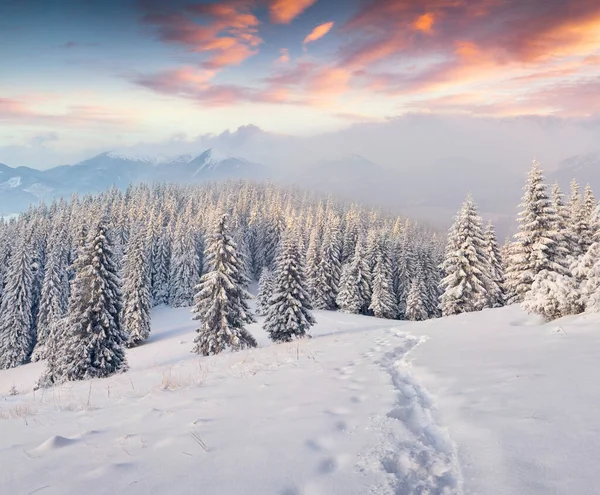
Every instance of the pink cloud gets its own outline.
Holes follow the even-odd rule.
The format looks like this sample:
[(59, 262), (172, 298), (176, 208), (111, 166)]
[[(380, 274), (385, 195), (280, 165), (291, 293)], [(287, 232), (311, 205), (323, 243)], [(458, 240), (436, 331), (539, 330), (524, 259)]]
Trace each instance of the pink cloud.
[(316, 41), (327, 35), (334, 25), (334, 22), (328, 22), (318, 26), (314, 28), (308, 36), (307, 35), (303, 42), (305, 44)]
[(255, 2), (238, 0), (231, 0), (220, 3), (202, 4), (194, 4), (174, 13), (149, 13), (144, 18), (145, 23), (155, 27), (159, 37), (162, 41), (182, 44), (192, 51), (200, 53), (208, 53), (208, 58), (203, 65), (207, 68), (217, 69), (231, 65), (237, 65), (258, 52), (257, 48), (263, 41), (258, 33), (259, 19), (250, 11)]
[(282, 24), (287, 24), (289, 23), (309, 7), (316, 3), (317, 0), (268, 0), (270, 15), (272, 22)]
[(130, 111), (114, 109), (96, 105), (70, 105), (62, 113), (52, 113), (36, 110), (29, 102), (41, 101), (38, 96), (32, 94), (31, 98), (26, 97), (22, 99), (0, 98), (0, 121), (10, 122), (19, 125), (62, 125), (76, 127), (103, 125), (120, 126), (127, 126), (137, 121), (137, 116)]
[(286, 88), (273, 86), (259, 89), (231, 84), (216, 84), (209, 82), (213, 75), (209, 72), (196, 70), (192, 67), (185, 67), (180, 69), (163, 71), (155, 74), (136, 77), (133, 82), (138, 85), (159, 93), (187, 98), (211, 107), (224, 106), (246, 102), (257, 103), (293, 103), (289, 99), (289, 92)]
[(285, 64), (289, 63), (291, 59), (290, 60), (289, 50), (285, 48), (281, 48), (283, 49), (280, 49), (280, 56), (277, 58), (276, 63), (281, 64)]

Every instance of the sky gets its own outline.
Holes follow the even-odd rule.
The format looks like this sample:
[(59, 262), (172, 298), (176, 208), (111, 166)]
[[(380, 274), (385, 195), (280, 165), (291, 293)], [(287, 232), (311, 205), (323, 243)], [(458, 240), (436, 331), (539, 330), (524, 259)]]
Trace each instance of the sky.
[[(588, 152), (590, 135), (597, 132), (600, 110), (600, 2), (596, 0), (239, 0), (210, 1), (176, 0), (0, 0), (0, 162), (44, 168), (81, 159), (101, 150), (137, 146), (141, 143), (196, 143), (199, 136), (219, 136), (256, 126), (266, 133), (299, 137), (337, 136), (349, 130), (354, 139), (347, 147), (366, 148), (358, 131), (371, 123), (392, 130), (400, 119), (423, 114), (478, 128), (478, 121), (491, 132), (513, 125), (516, 139), (539, 133), (539, 127), (551, 119), (569, 132), (547, 134), (547, 144), (555, 147), (557, 142), (580, 143)], [(419, 119), (422, 145), (436, 146), (425, 139), (430, 130)], [(488, 150), (492, 155), (507, 144), (498, 142)], [(447, 153), (453, 153), (452, 143), (447, 144)]]

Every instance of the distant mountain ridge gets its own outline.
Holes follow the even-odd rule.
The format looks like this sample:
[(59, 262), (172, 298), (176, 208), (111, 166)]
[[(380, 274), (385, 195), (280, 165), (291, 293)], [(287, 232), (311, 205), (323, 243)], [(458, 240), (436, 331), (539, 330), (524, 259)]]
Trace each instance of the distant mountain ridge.
[(49, 201), (57, 197), (67, 197), (75, 193), (81, 194), (96, 193), (111, 187), (126, 188), (129, 184), (143, 182), (160, 182), (164, 181), (184, 183), (242, 178), (249, 179), (263, 179), (269, 177), (269, 170), (263, 165), (238, 157), (225, 154), (213, 149), (208, 149), (196, 156), (188, 154), (171, 157), (161, 156), (137, 156), (108, 151), (72, 165), (64, 165), (41, 171), (27, 167), (19, 167), (13, 168), (0, 163), (0, 215), (19, 212), (42, 200)]

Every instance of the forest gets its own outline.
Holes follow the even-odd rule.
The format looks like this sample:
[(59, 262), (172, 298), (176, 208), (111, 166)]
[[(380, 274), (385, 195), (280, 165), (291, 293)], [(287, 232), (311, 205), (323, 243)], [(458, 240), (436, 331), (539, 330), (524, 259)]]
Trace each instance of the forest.
[[(243, 181), (208, 183), (200, 185), (138, 184), (123, 191), (113, 188), (101, 194), (58, 200), (49, 205), (41, 204), (12, 220), (0, 223), (0, 368), (11, 368), (31, 361), (46, 360), (46, 368), (37, 385), (43, 388), (67, 381), (101, 377), (128, 370), (126, 348), (142, 345), (151, 332), (151, 310), (154, 306), (189, 307), (198, 327), (191, 351), (204, 356), (257, 346), (245, 326), (264, 314), (264, 328), (275, 343), (309, 336), (316, 309), (368, 315), (380, 318), (417, 321), (521, 303), (524, 308), (549, 320), (583, 312), (600, 312), (600, 227), (598, 206), (589, 185), (582, 194), (576, 181), (566, 202), (558, 185), (549, 190), (539, 164), (534, 162), (526, 183), (518, 220), (518, 232), (500, 248), (492, 222), (484, 226), (473, 198), (469, 194), (446, 235), (396, 214), (269, 183)], [(251, 287), (256, 289), (256, 305), (249, 305)]]

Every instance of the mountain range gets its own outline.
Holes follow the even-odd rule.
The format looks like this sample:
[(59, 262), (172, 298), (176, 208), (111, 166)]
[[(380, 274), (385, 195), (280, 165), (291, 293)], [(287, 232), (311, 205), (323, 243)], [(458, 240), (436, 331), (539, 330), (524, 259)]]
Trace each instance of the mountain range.
[[(21, 167), (13, 168), (0, 163), (0, 216), (17, 213), (42, 200), (48, 202), (57, 197), (100, 192), (112, 186), (125, 189), (129, 184), (143, 182), (163, 182), (188, 183), (232, 179), (274, 180), (327, 194), (332, 194), (355, 201), (398, 209), (411, 217), (424, 219), (434, 226), (446, 227), (468, 192), (472, 192), (484, 216), (495, 220), (501, 235), (513, 230), (516, 207), (519, 203), (527, 169), (511, 173), (494, 163), (481, 163), (461, 157), (449, 157), (422, 167), (399, 166), (398, 170), (387, 169), (357, 154), (345, 154), (292, 170), (272, 164), (268, 166), (237, 156), (228, 155), (212, 148), (197, 155), (159, 156), (132, 155), (109, 151), (72, 165), (65, 165), (43, 170)], [(546, 171), (547, 183), (559, 182), (567, 194), (569, 181), (575, 177), (583, 187), (587, 182), (600, 194), (600, 153), (575, 156), (561, 162), (557, 169)]]
[(23, 211), (30, 205), (42, 200), (47, 201), (57, 197), (67, 197), (74, 193), (83, 194), (99, 192), (113, 186), (125, 189), (129, 184), (141, 182), (167, 182), (185, 183), (236, 178), (264, 179), (268, 177), (269, 171), (265, 166), (241, 158), (223, 154), (213, 149), (209, 149), (196, 156), (190, 155), (182, 155), (174, 157), (154, 157), (134, 156), (110, 152), (103, 153), (73, 165), (60, 166), (41, 171), (26, 167), (13, 168), (0, 163), (0, 214), (4, 215)]

